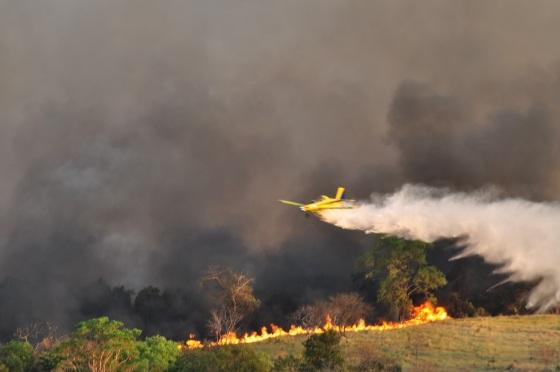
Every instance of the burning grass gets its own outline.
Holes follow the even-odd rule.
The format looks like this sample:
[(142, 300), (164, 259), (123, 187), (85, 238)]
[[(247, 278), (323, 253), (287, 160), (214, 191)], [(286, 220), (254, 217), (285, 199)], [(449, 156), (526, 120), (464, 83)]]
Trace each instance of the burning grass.
[(211, 347), (227, 345), (244, 344), (254, 343), (281, 337), (302, 335), (319, 334), (329, 330), (333, 330), (338, 332), (347, 333), (370, 331), (382, 331), (394, 329), (398, 329), (445, 319), (449, 317), (443, 307), (434, 307), (429, 301), (417, 307), (414, 307), (411, 319), (401, 322), (386, 322), (376, 325), (367, 325), (363, 319), (352, 325), (346, 326), (335, 325), (328, 316), (323, 327), (305, 328), (300, 326), (292, 325), (287, 331), (273, 324), (268, 328), (263, 326), (259, 332), (246, 333), (240, 337), (234, 333), (227, 333), (218, 340), (214, 342), (204, 343), (193, 338), (189, 339), (181, 348), (194, 349), (201, 348), (206, 346)]

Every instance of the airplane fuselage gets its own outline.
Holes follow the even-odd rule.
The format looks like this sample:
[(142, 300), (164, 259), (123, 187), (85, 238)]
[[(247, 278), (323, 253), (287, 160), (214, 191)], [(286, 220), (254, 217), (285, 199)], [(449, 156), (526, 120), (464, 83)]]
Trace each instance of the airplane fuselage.
[(330, 199), (326, 199), (319, 201), (310, 203), (300, 207), (301, 210), (307, 213), (317, 213), (323, 210), (328, 209), (336, 209), (345, 207), (345, 203), (339, 200), (328, 198)]
[(336, 197), (330, 197), (326, 195), (322, 195), (320, 200), (315, 200), (308, 204), (304, 204), (285, 200), (278, 200), (282, 203), (298, 207), (307, 214), (315, 214), (319, 213), (324, 210), (333, 209), (348, 209), (353, 208), (353, 201), (345, 198), (344, 193), (345, 189), (342, 187), (337, 188)]

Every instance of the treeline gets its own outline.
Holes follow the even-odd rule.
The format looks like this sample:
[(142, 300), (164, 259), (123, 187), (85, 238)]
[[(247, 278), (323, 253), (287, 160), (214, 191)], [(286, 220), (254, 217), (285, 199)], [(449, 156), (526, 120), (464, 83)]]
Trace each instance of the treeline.
[[(64, 304), (65, 312), (50, 311), (60, 315), (59, 319), (45, 319), (42, 310), (45, 306), (39, 298), (57, 298), (48, 294), (40, 297), (37, 289), (31, 283), (9, 278), (0, 283), (0, 340), (5, 341), (13, 338), (15, 332), (30, 325), (47, 321), (58, 326), (62, 332), (69, 332), (68, 326), (82, 320), (105, 316), (122, 321), (128, 326), (143, 329), (142, 337), (161, 335), (172, 340), (185, 340), (189, 333), (201, 338), (215, 338), (224, 332), (242, 330), (254, 330), (272, 322), (283, 327), (293, 323), (309, 326), (323, 322), (327, 313), (338, 321), (350, 323), (362, 317), (371, 322), (382, 320), (397, 320), (407, 317), (413, 304), (429, 299), (446, 307), (451, 316), (458, 317), (491, 314), (516, 314), (526, 312), (525, 300), (531, 284), (506, 284), (491, 288), (504, 278), (492, 274), (494, 267), (485, 264), (477, 257), (448, 261), (458, 251), (453, 240), (439, 242), (434, 245), (388, 237), (380, 237), (356, 262), (355, 272), (351, 273), (353, 288), (345, 293), (334, 293), (328, 298), (307, 298), (294, 291), (280, 295), (257, 285), (260, 280), (228, 267), (211, 267), (194, 283), (186, 283), (185, 289), (161, 289), (149, 286), (136, 292), (120, 286), (112, 287), (101, 279), (83, 287), (76, 288), (70, 296), (70, 304)], [(241, 298), (231, 298), (231, 291), (235, 289)], [(241, 305), (231, 312), (231, 301)]]
[(145, 287), (136, 293), (121, 286), (112, 287), (102, 279), (97, 280), (89, 285), (75, 289), (73, 294), (63, 296), (64, 300), (71, 302), (64, 304), (58, 318), (46, 318), (38, 309), (44, 309), (45, 305), (37, 302), (46, 296), (36, 290), (32, 284), (9, 278), (0, 283), (0, 341), (10, 340), (17, 329), (25, 328), (31, 324), (46, 322), (55, 324), (63, 332), (69, 331), (72, 323), (76, 323), (82, 320), (104, 316), (123, 321), (127, 326), (140, 328), (144, 330), (143, 336), (149, 336), (159, 334), (172, 339), (184, 339), (189, 332), (201, 334), (206, 331), (206, 322), (208, 318), (208, 309), (200, 293), (182, 289), (164, 290), (151, 286)]
[(249, 372), (296, 371), (400, 371), (402, 367), (394, 361), (376, 358), (370, 355), (364, 355), (362, 359), (355, 364), (349, 364), (345, 361), (340, 344), (341, 335), (333, 331), (308, 337), (303, 344), (304, 350), (301, 355), (291, 354), (273, 359), (267, 354), (257, 352), (243, 345), (238, 346), (211, 347), (202, 349), (190, 350), (179, 347), (177, 343), (160, 336), (153, 336), (140, 339), (141, 330), (137, 329), (125, 328), (122, 322), (109, 320), (106, 316), (78, 323), (73, 332), (63, 336), (57, 336), (49, 332), (47, 327), (41, 338), (32, 343), (27, 339), (14, 340), (0, 346), (0, 372), (85, 371), (100, 372), (104, 371), (207, 372), (245, 371)]

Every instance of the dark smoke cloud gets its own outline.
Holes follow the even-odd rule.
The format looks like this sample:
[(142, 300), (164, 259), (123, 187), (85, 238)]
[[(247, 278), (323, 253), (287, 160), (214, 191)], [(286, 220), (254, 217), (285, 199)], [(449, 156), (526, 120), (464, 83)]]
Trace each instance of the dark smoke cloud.
[[(556, 4), (464, 2), (391, 2), (287, 1), (268, 3), (244, 0), (234, 4), (216, 1), (171, 1), (164, 4), (150, 1), (96, 2), (57, 0), (49, 2), (21, 1), (0, 3), (0, 275), (6, 279), (0, 293), (18, 293), (17, 301), (0, 303), (4, 328), (36, 318), (36, 314), (63, 322), (64, 314), (79, 314), (74, 289), (102, 278), (113, 284), (136, 288), (151, 284), (167, 287), (191, 288), (208, 264), (223, 263), (256, 275), (260, 294), (301, 302), (351, 287), (350, 274), (355, 257), (368, 244), (361, 236), (324, 226), (276, 203), (278, 197), (307, 200), (345, 183), (354, 197), (366, 197), (371, 191), (388, 192), (407, 180), (466, 189), (492, 183), (513, 194), (554, 200), (558, 193), (557, 142), (558, 56)], [(14, 308), (34, 308), (26, 319), (6, 320)]]
[(498, 107), (479, 123), (472, 114), (483, 97), (470, 100), (460, 96), (439, 94), (427, 85), (409, 81), (401, 84), (393, 101), (389, 115), (390, 130), (389, 135), (399, 149), (401, 169), (407, 181), (443, 186), (449, 186), (459, 189), (472, 189), (491, 184), (498, 186), (508, 193), (535, 199), (555, 199), (558, 195), (558, 167), (555, 161), (560, 154), (560, 128), (557, 124), (560, 114), (556, 108), (558, 103), (555, 95), (545, 102), (530, 102), (525, 109)]

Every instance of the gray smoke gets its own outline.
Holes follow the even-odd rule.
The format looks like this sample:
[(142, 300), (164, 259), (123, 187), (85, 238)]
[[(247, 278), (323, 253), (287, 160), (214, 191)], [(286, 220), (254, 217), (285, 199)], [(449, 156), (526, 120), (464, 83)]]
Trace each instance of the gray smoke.
[(509, 281), (539, 281), (528, 299), (528, 306), (544, 311), (560, 302), (560, 208), (560, 203), (535, 203), (520, 199), (497, 199), (491, 191), (480, 191), (476, 193), (454, 193), (443, 190), (410, 185), (406, 185), (398, 191), (392, 194), (383, 196), (375, 196), (373, 202), (358, 204), (355, 209), (326, 211), (320, 216), (327, 222), (346, 229), (362, 230), (368, 233), (378, 233), (395, 235), (411, 239), (433, 242), (441, 238), (461, 238), (466, 247), (458, 257), (478, 254), (491, 264), (500, 265), (501, 272), (510, 274)]
[(352, 262), (367, 243), (354, 234), (318, 224), (275, 202), (280, 197), (304, 201), (344, 184), (356, 198), (372, 191), (387, 192), (408, 181), (467, 190), (495, 183), (508, 195), (554, 201), (560, 193), (558, 155), (560, 91), (557, 3), (507, 2), (385, 1), (289, 0), (271, 3), (254, 0), (227, 1), (146, 1), (0, 1), (0, 280), (9, 276), (33, 283), (34, 309), (48, 317), (64, 313), (62, 306), (73, 308), (69, 287), (102, 278), (110, 282), (138, 288), (145, 285), (190, 286), (208, 264), (228, 264), (256, 275), (257, 282), (281, 290), (291, 288), (310, 297), (349, 287)]

